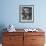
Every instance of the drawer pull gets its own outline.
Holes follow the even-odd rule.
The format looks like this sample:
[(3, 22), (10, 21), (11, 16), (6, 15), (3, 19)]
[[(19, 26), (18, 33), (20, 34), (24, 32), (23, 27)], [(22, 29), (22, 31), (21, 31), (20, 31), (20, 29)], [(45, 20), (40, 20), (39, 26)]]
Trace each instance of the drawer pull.
[(31, 40), (35, 40), (37, 39), (33, 39)]
[(11, 38), (8, 39), (13, 40)]
[(13, 38), (9, 38), (9, 40), (13, 40)]

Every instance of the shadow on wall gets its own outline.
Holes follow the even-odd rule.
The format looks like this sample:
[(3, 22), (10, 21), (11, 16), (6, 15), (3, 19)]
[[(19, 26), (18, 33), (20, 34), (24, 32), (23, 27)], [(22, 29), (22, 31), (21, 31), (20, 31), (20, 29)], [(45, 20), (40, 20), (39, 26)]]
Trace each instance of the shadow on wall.
[(2, 43), (2, 38), (3, 34), (1, 34), (7, 30), (4, 31), (3, 29), (6, 28), (4, 24), (0, 24), (0, 43)]

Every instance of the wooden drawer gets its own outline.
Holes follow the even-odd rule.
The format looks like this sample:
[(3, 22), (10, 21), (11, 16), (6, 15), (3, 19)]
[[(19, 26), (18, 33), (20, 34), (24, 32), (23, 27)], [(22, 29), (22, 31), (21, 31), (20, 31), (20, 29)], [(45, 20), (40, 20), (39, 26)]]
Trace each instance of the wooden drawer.
[(43, 44), (44, 42), (44, 36), (32, 36), (32, 44)]
[(23, 36), (23, 32), (4, 32), (3, 35), (6, 36)]
[(7, 43), (5, 44), (17, 42), (19, 41), (19, 42), (23, 41), (23, 36), (4, 36), (3, 39), (3, 43)]
[(40, 32), (25, 32), (24, 35), (24, 46), (43, 46), (44, 44), (44, 33)]
[(45, 33), (43, 32), (26, 32), (25, 31), (24, 36), (32, 36), (30, 35), (34, 36), (32, 35), (37, 36), (35, 35), (39, 36), (43, 35), (44, 37)]
[(2, 44), (2, 46), (23, 46), (23, 43), (18, 43), (20, 44), (16, 43), (18, 44), (15, 43), (13, 44)]

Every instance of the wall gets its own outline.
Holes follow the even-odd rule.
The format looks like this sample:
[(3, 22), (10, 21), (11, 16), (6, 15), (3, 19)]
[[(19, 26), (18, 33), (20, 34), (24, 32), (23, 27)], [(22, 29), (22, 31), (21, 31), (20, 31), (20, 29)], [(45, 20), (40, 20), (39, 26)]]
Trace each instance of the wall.
[[(3, 28), (6, 26), (10, 24), (12, 24), (16, 27), (14, 28), (32, 28), (30, 27), (34, 28), (38, 27), (42, 28), (46, 33), (46, 7), (45, 3), (46, 5), (46, 0), (0, 0), (0, 28), (1, 26), (0, 32), (3, 26)], [(19, 20), (19, 5), (34, 5), (34, 23), (20, 23)]]
[[(31, 27), (29, 28), (34, 27), (39, 27), (40, 24), (41, 27), (45, 27), (46, 29), (46, 21), (45, 23), (46, 17), (46, 12), (45, 14), (46, 10), (46, 5), (45, 7), (46, 1), (42, 0), (43, 1), (39, 0), (16, 0), (18, 1), (14, 0), (1, 0), (1, 9), (0, 22), (0, 26), (2, 24), (6, 26), (10, 24), (12, 24), (17, 28), (27, 28)], [(34, 23), (20, 23), (19, 20), (19, 5), (34, 5)]]
[[(0, 26), (2, 24), (6, 26), (10, 24), (12, 24), (17, 28), (27, 28), (31, 27), (29, 28), (34, 27), (39, 27), (40, 26), (46, 28), (46, 21), (45, 23), (46, 17), (46, 12), (45, 14), (46, 10), (46, 4), (45, 6), (46, 2), (46, 1), (42, 0), (43, 1), (39, 0), (16, 0), (18, 1), (14, 0), (1, 0), (1, 9), (0, 22)], [(34, 23), (20, 23), (19, 20), (19, 5), (34, 5)]]

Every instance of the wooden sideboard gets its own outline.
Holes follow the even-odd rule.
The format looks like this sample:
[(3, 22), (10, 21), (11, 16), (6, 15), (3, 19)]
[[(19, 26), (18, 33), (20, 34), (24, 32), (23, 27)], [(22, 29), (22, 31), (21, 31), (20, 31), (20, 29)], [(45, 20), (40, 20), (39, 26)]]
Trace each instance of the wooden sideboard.
[(45, 39), (44, 41), (45, 37), (44, 38), (45, 34), (44, 32), (3, 32), (3, 40), (2, 45), (5, 46), (44, 46), (44, 43)]

